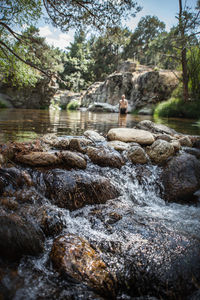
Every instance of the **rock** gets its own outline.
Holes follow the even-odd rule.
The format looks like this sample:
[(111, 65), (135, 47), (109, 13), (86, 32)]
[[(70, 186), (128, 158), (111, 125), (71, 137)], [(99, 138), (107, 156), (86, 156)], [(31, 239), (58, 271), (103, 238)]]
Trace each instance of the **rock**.
[(117, 140), (124, 142), (134, 142), (138, 143), (142, 145), (151, 145), (154, 141), (155, 140), (152, 134), (147, 131), (137, 129), (125, 128), (116, 128), (109, 130), (109, 131), (107, 136), (110, 141)]
[(62, 160), (64, 162), (64, 166), (71, 167), (69, 168), (74, 168), (85, 169), (87, 166), (87, 162), (85, 156), (80, 153), (76, 153), (69, 151), (62, 151), (59, 156)]
[(108, 147), (114, 148), (115, 150), (120, 151), (124, 151), (129, 149), (130, 148), (130, 144), (127, 144), (127, 143), (115, 140), (113, 141), (111, 141), (107, 143)]
[(143, 148), (139, 146), (132, 146), (128, 151), (128, 155), (129, 159), (133, 162), (131, 163), (138, 164), (143, 164), (147, 163), (148, 159), (148, 157), (145, 152)]
[(87, 241), (80, 237), (72, 234), (68, 234), (59, 237), (54, 241), (50, 256), (54, 266), (59, 273), (65, 276), (69, 276), (78, 281), (84, 283), (101, 294), (109, 296), (113, 296), (115, 291), (114, 289), (115, 287), (114, 276), (110, 271), (108, 267), (102, 260), (99, 255), (90, 245)]
[(187, 147), (183, 147), (184, 152), (188, 153), (192, 155), (196, 156), (197, 159), (200, 159), (200, 149), (196, 148)]
[(178, 85), (178, 81), (175, 75), (171, 71), (165, 70), (156, 71), (150, 67), (138, 65), (137, 64), (136, 68), (134, 62), (126, 62), (128, 61), (122, 63), (120, 69), (107, 77), (104, 82), (98, 82), (89, 87), (81, 101), (82, 105), (86, 107), (96, 102), (101, 103), (105, 102), (114, 106), (118, 104), (119, 100), (124, 93), (129, 102), (129, 107), (136, 109), (144, 107), (151, 106), (158, 102), (169, 99), (174, 88)]
[(87, 146), (92, 144), (94, 143), (90, 140), (85, 138), (72, 138), (70, 141), (69, 145), (69, 149), (73, 151), (77, 151), (82, 153), (86, 153), (87, 151)]
[(55, 153), (41, 152), (31, 152), (28, 154), (22, 155), (18, 155), (16, 158), (17, 161), (24, 164), (32, 166), (50, 166), (59, 164), (61, 161), (60, 157)]
[(173, 157), (168, 163), (164, 169), (161, 178), (161, 182), (162, 180), (165, 190), (165, 198), (169, 201), (176, 201), (180, 202), (187, 201), (194, 199), (193, 195), (200, 187), (200, 163), (195, 156), (188, 154), (184, 153), (177, 157)]
[(12, 190), (13, 191), (21, 188), (24, 186), (28, 186), (29, 188), (31, 184), (32, 186), (32, 181), (30, 176), (26, 171), (22, 171), (14, 167), (10, 168), (0, 168), (0, 194), (1, 194), (6, 191)]
[(160, 134), (156, 135), (156, 140), (161, 139), (159, 140), (164, 140), (168, 142), (170, 142), (174, 139), (173, 138), (171, 135), (165, 134)]
[(200, 149), (200, 139), (198, 139), (194, 141), (193, 146), (194, 147)]
[(66, 217), (65, 213), (61, 210), (57, 208), (53, 207), (49, 205), (43, 205), (36, 211), (35, 216), (36, 219), (38, 224), (39, 224), (41, 229), (42, 229), (46, 236), (54, 236), (60, 234), (64, 227), (66, 227), (67, 223)]
[(172, 135), (176, 134), (176, 131), (162, 124), (157, 124), (149, 120), (144, 120), (140, 122), (139, 122), (136, 127), (137, 128), (144, 130), (151, 131), (149, 132), (155, 133), (171, 135), (174, 136)]
[(95, 131), (91, 130), (88, 130), (84, 132), (84, 135), (88, 138), (94, 142), (104, 142), (105, 140), (105, 138)]
[(88, 108), (88, 111), (95, 112), (112, 112), (116, 113), (119, 112), (119, 107), (120, 106), (116, 105), (115, 106), (108, 103), (105, 103), (95, 102), (91, 104), (90, 104)]
[(87, 154), (91, 160), (94, 164), (97, 164), (103, 167), (106, 167), (121, 168), (123, 164), (124, 166), (124, 162), (120, 154), (116, 151), (110, 148), (100, 147), (96, 148), (92, 147), (88, 147), (87, 150)]
[(156, 163), (161, 163), (165, 162), (168, 158), (174, 154), (174, 149), (173, 145), (167, 142), (168, 141), (160, 140), (156, 140), (152, 145), (146, 148), (147, 153), (152, 161)]
[(178, 140), (181, 145), (181, 146), (192, 147), (192, 143), (190, 138), (187, 136), (185, 136), (183, 137)]
[(70, 138), (59, 138), (54, 134), (48, 134), (44, 135), (41, 139), (41, 141), (45, 143), (50, 145), (55, 148), (60, 149), (66, 150), (69, 149)]
[(153, 106), (146, 106), (144, 107), (138, 111), (138, 115), (153, 115), (154, 111), (154, 110)]
[[(64, 170), (58, 169), (53, 170), (43, 174), (43, 179), (46, 187), (45, 192), (45, 196), (50, 199), (52, 203), (62, 208), (66, 208), (72, 210), (80, 208), (88, 204), (94, 204), (105, 203), (107, 200), (116, 198), (119, 196), (119, 192), (117, 188), (112, 184), (110, 180), (104, 177), (97, 175), (89, 174), (85, 172), (77, 171), (72, 172)], [(44, 191), (44, 185), (43, 188)]]
[(43, 250), (44, 245), (43, 244), (44, 238), (42, 232), (35, 228), (32, 224), (27, 222), (23, 220), (17, 216), (15, 218), (13, 214), (8, 216), (0, 216), (0, 255), (9, 259), (14, 260), (18, 259), (24, 255), (36, 255), (40, 254)]
[(174, 147), (174, 151), (176, 152), (180, 150), (181, 148), (181, 146), (178, 140), (173, 140), (170, 142), (173, 147)]

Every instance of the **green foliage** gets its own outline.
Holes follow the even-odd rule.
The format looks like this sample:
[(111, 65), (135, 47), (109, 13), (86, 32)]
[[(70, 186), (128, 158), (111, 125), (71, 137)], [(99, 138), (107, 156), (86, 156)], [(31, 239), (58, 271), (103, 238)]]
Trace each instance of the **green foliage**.
[(67, 110), (76, 110), (80, 107), (80, 103), (76, 100), (72, 100), (74, 101), (70, 101), (67, 106)]
[(155, 53), (156, 52), (149, 51), (150, 42), (155, 39), (162, 33), (164, 32), (165, 28), (165, 24), (161, 21), (155, 16), (152, 16), (148, 15), (146, 16), (141, 18), (135, 30), (131, 36), (130, 41), (124, 50), (123, 56), (125, 59), (130, 58), (136, 59), (137, 60), (142, 64), (148, 64), (152, 63), (151, 61), (152, 57)]
[(174, 117), (193, 118), (197, 118), (199, 117), (200, 107), (200, 101), (195, 101), (185, 102), (181, 99), (177, 98), (172, 98), (167, 101), (159, 103), (157, 106), (155, 110), (154, 115), (156, 117)]
[(93, 75), (91, 71), (90, 72), (90, 67), (92, 63), (91, 54), (89, 44), (86, 40), (86, 34), (82, 31), (75, 34), (74, 41), (68, 48), (68, 52), (65, 58), (64, 66), (64, 70), (61, 74), (62, 79), (66, 82), (67, 88), (74, 91), (74, 92), (78, 92), (82, 90), (87, 88), (93, 81)]
[(199, 45), (194, 46), (188, 51), (188, 55), (187, 57), (188, 61), (188, 65), (189, 83), (189, 91), (192, 99), (194, 99), (198, 101), (200, 101), (200, 43)]

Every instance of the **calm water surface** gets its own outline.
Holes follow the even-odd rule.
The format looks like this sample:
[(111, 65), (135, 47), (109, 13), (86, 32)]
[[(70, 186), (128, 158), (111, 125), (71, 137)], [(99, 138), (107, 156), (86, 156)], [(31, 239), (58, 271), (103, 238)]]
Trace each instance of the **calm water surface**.
[(115, 113), (97, 113), (76, 111), (70, 112), (66, 111), (48, 110), (13, 109), (0, 109), (0, 142), (15, 141), (22, 141), (34, 139), (47, 133), (54, 133), (60, 136), (67, 135), (82, 135), (85, 130), (90, 129), (97, 130), (99, 133), (106, 134), (109, 129), (116, 127), (128, 127), (130, 128), (140, 121), (146, 119), (151, 120), (157, 123), (165, 124), (178, 131), (187, 134), (200, 135), (200, 127), (195, 126), (195, 120), (179, 119), (167, 119), (163, 118), (154, 120), (152, 116), (135, 116), (130, 114), (121, 118)]

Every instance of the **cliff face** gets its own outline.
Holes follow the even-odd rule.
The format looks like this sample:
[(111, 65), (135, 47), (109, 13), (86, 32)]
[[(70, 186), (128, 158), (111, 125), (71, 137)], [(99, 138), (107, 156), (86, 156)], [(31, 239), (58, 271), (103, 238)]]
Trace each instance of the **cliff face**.
[(6, 98), (9, 102), (8, 105), (6, 104), (7, 107), (24, 108), (34, 108), (32, 109), (44, 108), (49, 107), (50, 104), (52, 99), (56, 92), (58, 88), (57, 82), (48, 78), (42, 78), (36, 85), (35, 87), (31, 87), (19, 89), (8, 85), (1, 85), (0, 88), (0, 93), (2, 93), (2, 98)]
[(89, 88), (85, 94), (82, 99), (82, 106), (88, 107), (91, 103), (97, 102), (108, 103), (113, 105), (117, 105), (123, 93), (129, 101), (129, 104), (132, 110), (133, 109), (141, 108), (147, 105), (151, 105), (169, 98), (172, 92), (178, 85), (178, 81), (174, 73), (168, 70), (161, 70), (157, 71), (145, 66), (139, 65), (138, 66), (134, 63), (129, 62), (125, 62), (119, 67), (118, 71), (108, 76), (104, 82), (99, 82), (94, 84)]

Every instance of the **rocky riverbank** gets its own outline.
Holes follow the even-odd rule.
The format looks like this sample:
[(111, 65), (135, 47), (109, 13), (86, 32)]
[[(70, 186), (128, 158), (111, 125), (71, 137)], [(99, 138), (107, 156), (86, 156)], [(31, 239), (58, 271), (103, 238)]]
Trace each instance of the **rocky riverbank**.
[(94, 131), (86, 131), (82, 137), (58, 137), (54, 135), (45, 135), (41, 139), (28, 143), (9, 143), (0, 145), (0, 246), (1, 298), (25, 299), (29, 293), (29, 299), (188, 299), (197, 299), (200, 274), (200, 224), (199, 220), (200, 168), (200, 137), (180, 134), (165, 126), (145, 120), (138, 123), (135, 128), (113, 128), (104, 137)]

